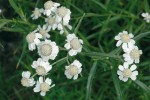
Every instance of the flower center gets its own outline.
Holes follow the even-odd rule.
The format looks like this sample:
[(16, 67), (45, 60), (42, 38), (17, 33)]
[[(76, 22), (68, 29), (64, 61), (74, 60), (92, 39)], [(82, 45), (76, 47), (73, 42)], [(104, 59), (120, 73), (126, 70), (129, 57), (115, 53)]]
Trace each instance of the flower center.
[(42, 44), (40, 48), (42, 55), (47, 56), (51, 55), (52, 51), (52, 46), (49, 44), (43, 44), (43, 46)]
[(45, 82), (41, 84), (40, 87), (41, 91), (43, 92), (47, 92), (50, 88), (49, 84), (48, 84)]
[(58, 12), (57, 12), (59, 16), (63, 17), (66, 16), (67, 12), (67, 8), (63, 7), (59, 7), (61, 8), (58, 8)]
[(131, 72), (132, 73), (130, 69), (124, 69), (123, 74), (123, 76), (127, 78), (131, 76)]
[(35, 16), (39, 16), (40, 15), (40, 11), (37, 9), (35, 9), (33, 13)]
[(46, 73), (46, 71), (44, 67), (40, 66), (39, 65), (36, 69), (36, 73), (39, 75), (45, 75)]
[(22, 78), (21, 83), (23, 86), (29, 87), (30, 86), (29, 79), (25, 78)]
[(50, 17), (49, 19), (48, 17), (48, 23), (49, 25), (53, 25), (55, 22), (55, 18)]
[(130, 40), (130, 36), (127, 34), (123, 34), (121, 35), (121, 39), (124, 43), (128, 43)]
[(71, 40), (70, 43), (71, 47), (75, 50), (78, 50), (81, 46), (81, 45), (80, 41), (76, 38), (75, 38)]
[(133, 49), (132, 51), (131, 49), (130, 56), (132, 59), (139, 59), (140, 55), (140, 54), (139, 50), (135, 49)]
[(26, 37), (27, 42), (29, 43), (33, 43), (35, 38), (35, 34), (33, 33), (29, 33)]
[(45, 31), (47, 30), (41, 29), (40, 28), (39, 33), (43, 36), (45, 36), (47, 32)]
[(68, 69), (69, 74), (73, 76), (78, 74), (78, 70), (77, 66), (71, 65), (70, 66)]
[(44, 7), (46, 10), (51, 9), (51, 6), (52, 8), (54, 3), (52, 1), (48, 1), (44, 4)]

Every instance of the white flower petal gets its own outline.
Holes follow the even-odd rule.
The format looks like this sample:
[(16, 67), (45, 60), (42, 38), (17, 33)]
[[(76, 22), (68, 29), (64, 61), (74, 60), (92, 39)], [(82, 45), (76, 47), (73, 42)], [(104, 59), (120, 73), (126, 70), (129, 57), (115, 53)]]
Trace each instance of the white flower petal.
[(76, 50), (71, 49), (69, 52), (69, 55), (72, 56), (76, 55), (77, 54)]
[(42, 83), (43, 83), (43, 77), (39, 77), (39, 82)]
[(123, 43), (121, 42), (123, 41), (119, 40), (116, 45), (118, 47)]
[(138, 67), (135, 65), (133, 65), (130, 67), (131, 71), (133, 71)]
[(40, 92), (41, 97), (42, 96), (45, 96), (46, 94), (46, 92)]
[(78, 74), (74, 76), (73, 79), (76, 80), (78, 78)]
[(123, 77), (125, 78), (121, 79), (125, 82), (127, 82), (128, 78)]
[(118, 69), (119, 67), (119, 70), (123, 71), (124, 69), (125, 68), (121, 65), (119, 65)]
[(48, 84), (51, 85), (52, 81), (52, 80), (48, 78), (44, 81)]
[(117, 73), (118, 75), (122, 75), (122, 71), (118, 70)]
[(22, 73), (22, 77), (29, 78), (30, 78), (31, 73), (28, 71), (23, 71)]

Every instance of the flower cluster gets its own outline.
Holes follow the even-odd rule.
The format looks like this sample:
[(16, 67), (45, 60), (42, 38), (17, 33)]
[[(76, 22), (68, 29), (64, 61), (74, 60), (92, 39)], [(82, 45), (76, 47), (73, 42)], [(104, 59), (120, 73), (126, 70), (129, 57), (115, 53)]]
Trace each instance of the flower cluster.
[(115, 35), (115, 40), (117, 40), (118, 41), (116, 45), (118, 47), (122, 45), (122, 48), (124, 52), (123, 57), (124, 57), (124, 61), (125, 61), (123, 65), (119, 65), (118, 69), (119, 68), (119, 70), (117, 72), (118, 76), (119, 74), (119, 79), (125, 82), (129, 79), (127, 78), (131, 78), (132, 80), (136, 80), (137, 74), (138, 76), (138, 71), (136, 71), (137, 66), (134, 64), (139, 63), (141, 54), (142, 54), (142, 51), (138, 49), (138, 48), (135, 44), (134, 35), (131, 33), (126, 32), (128, 31), (122, 31), (124, 32), (120, 32), (116, 37)]
[[(53, 30), (57, 30), (61, 33), (59, 34), (62, 35), (66, 36), (66, 40), (65, 41), (63, 41), (67, 43), (63, 45), (68, 52), (67, 57), (70, 56), (74, 56), (81, 52), (82, 51), (82, 47), (83, 41), (77, 37), (74, 33), (70, 34), (68, 34), (69, 32), (67, 31), (72, 29), (72, 26), (70, 25), (69, 24), (70, 19), (71, 11), (65, 7), (59, 5), (61, 4), (57, 3), (56, 3), (52, 1), (48, 1), (44, 3), (44, 8), (35, 8), (32, 15), (31, 16), (33, 20), (37, 20), (38, 19), (42, 16), (43, 19), (45, 16), (45, 24), (41, 26), (42, 25), (38, 25), (36, 29), (28, 34), (26, 37), (26, 41), (28, 42), (28, 47), (30, 51), (32, 51), (36, 49), (38, 50), (38, 54), (40, 57), (35, 61), (33, 61), (32, 65), (31, 65), (34, 70), (35, 68), (35, 75), (34, 73), (31, 77), (31, 72), (27, 71), (23, 71), (22, 76), (21, 84), (26, 87), (30, 87), (34, 85), (35, 85), (35, 88), (32, 90), (35, 92), (40, 92), (41, 95), (44, 96), (46, 95), (46, 91), (47, 93), (51, 88), (55, 86), (55, 84), (52, 84), (52, 80), (49, 78), (47, 76), (52, 69), (53, 65), (54, 64), (50, 64), (50, 61), (56, 60), (55, 59), (60, 51), (59, 47), (56, 43), (56, 42), (51, 40), (49, 32)], [(68, 66), (67, 66), (63, 69), (66, 69), (64, 73), (68, 79), (77, 79), (79, 74), (80, 74), (82, 70), (81, 66), (83, 65), (76, 59), (70, 64), (68, 60)], [(36, 81), (34, 79), (34, 77), (37, 76), (40, 78)]]

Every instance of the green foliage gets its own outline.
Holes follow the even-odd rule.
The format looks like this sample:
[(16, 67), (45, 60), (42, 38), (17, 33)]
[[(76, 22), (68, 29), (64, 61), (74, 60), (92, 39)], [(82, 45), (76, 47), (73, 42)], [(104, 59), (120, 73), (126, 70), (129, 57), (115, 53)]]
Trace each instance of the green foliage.
[[(37, 28), (38, 23), (42, 24), (44, 23), (42, 18), (38, 21), (32, 21), (30, 17), (35, 6), (41, 8), (44, 3), (43, 0), (28, 0), (9, 0), (9, 2), (4, 2), (5, 11), (4, 14), (0, 15), (0, 80), (0, 100), (67, 100), (132, 100), (150, 100), (150, 78), (149, 74), (150, 68), (150, 45), (150, 25), (143, 20), (141, 13), (146, 11), (150, 13), (150, 4), (149, 0), (55, 0), (55, 2), (58, 2), (70, 9), (72, 13), (71, 18), (71, 24), (76, 35), (84, 41), (83, 52), (77, 55), (77, 58), (83, 65), (82, 75), (76, 80), (69, 80), (65, 77), (64, 73), (65, 67), (67, 64), (68, 57), (65, 56), (67, 52), (65, 50), (61, 53), (59, 53), (59, 57), (57, 58), (57, 62), (50, 62), (53, 66), (53, 68), (49, 75), (53, 82), (57, 85), (49, 91), (45, 97), (41, 97), (38, 93), (34, 93), (32, 88), (26, 88), (21, 86), (20, 82), (21, 78), (21, 74), (23, 70), (30, 70), (31, 72), (35, 72), (31, 67), (32, 62), (38, 57), (36, 51), (30, 52), (27, 47), (25, 39), (25, 35)], [(138, 46), (143, 52), (140, 63), (138, 64), (138, 68), (139, 74), (136, 81), (129, 81), (125, 83), (119, 80), (116, 72), (117, 72), (118, 65), (123, 63), (122, 54), (121, 49), (116, 47), (116, 42), (114, 38), (119, 32), (124, 30), (127, 30), (135, 35), (135, 39)], [(52, 37), (51, 39), (54, 40), (62, 46), (64, 45), (62, 36), (58, 32), (54, 31), (50, 33)], [(71, 61), (76, 58), (69, 57), (70, 62)]]

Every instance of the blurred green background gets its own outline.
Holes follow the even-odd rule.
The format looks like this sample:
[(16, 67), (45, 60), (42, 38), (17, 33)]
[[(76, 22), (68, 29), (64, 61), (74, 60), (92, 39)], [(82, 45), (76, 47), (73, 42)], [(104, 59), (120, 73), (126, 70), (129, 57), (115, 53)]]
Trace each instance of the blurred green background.
[[(60, 63), (56, 64), (50, 72), (49, 76), (53, 81), (56, 86), (49, 91), (45, 97), (41, 97), (39, 93), (33, 93), (33, 87), (29, 88), (26, 88), (21, 85), (20, 81), (22, 77), (21, 76), (22, 71), (29, 70), (34, 73), (34, 71), (31, 67), (32, 62), (38, 58), (37, 50), (30, 52), (27, 47), (27, 44), (25, 40), (25, 36), (36, 28), (38, 24), (45, 24), (42, 18), (35, 21), (31, 20), (30, 16), (35, 7), (41, 8), (46, 0), (0, 0), (0, 9), (3, 11), (0, 15), (0, 100), (86, 100), (84, 99), (91, 100), (150, 100), (150, 34), (150, 24), (145, 22), (141, 16), (141, 12), (150, 12), (150, 0), (53, 0), (54, 2), (58, 2), (62, 5), (70, 9), (72, 13), (71, 16), (71, 20), (70, 24), (74, 27), (73, 28), (72, 32), (77, 31), (76, 35), (84, 41), (84, 47), (83, 52), (79, 54), (75, 57), (70, 57), (69, 60), (72, 61), (76, 58), (83, 64), (83, 68), (82, 75), (76, 80), (68, 80), (64, 74), (65, 66), (67, 64), (65, 60), (61, 61)], [(113, 39), (119, 32), (125, 30), (126, 30), (132, 33), (136, 36), (136, 43), (139, 48), (143, 50), (143, 55), (141, 56), (141, 60), (139, 64), (137, 64), (139, 73), (138, 77), (136, 81), (129, 81), (125, 83), (119, 80), (116, 72), (119, 64), (122, 64), (122, 56), (123, 52), (115, 46), (117, 42)], [(58, 31), (51, 31), (51, 39), (57, 42), (58, 45), (63, 47), (64, 44), (65, 36), (59, 35)], [(56, 61), (66, 56), (67, 52), (62, 50), (57, 57)], [(13, 2), (10, 6), (9, 1)]]

